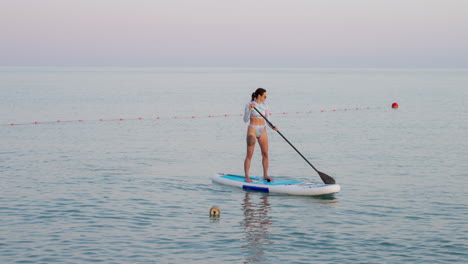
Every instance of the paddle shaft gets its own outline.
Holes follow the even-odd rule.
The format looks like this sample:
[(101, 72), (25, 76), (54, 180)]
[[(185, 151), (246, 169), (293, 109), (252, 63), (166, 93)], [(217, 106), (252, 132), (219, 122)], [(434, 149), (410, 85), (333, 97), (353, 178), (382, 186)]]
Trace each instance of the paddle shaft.
[[(294, 149), (310, 166), (318, 173), (322, 180), (325, 184), (335, 184), (335, 180), (330, 176), (325, 174), (325, 173), (319, 171), (309, 162), (293, 144), (278, 130), (275, 131)], [(276, 128), (275, 127), (259, 110), (255, 107), (253, 107), (265, 120), (272, 128)]]

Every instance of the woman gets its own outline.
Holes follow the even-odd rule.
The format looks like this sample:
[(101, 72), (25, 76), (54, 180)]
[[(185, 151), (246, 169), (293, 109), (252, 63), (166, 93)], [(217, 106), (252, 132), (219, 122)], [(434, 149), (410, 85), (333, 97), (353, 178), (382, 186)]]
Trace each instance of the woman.
[[(264, 179), (269, 181), (273, 180), (268, 174), (269, 159), (268, 158), (268, 138), (266, 130), (266, 123), (264, 119), (254, 108), (261, 112), (263, 116), (268, 118), (269, 114), (269, 111), (265, 103), (267, 96), (266, 90), (262, 88), (258, 88), (252, 95), (251, 101), (245, 106), (244, 121), (246, 123), (250, 120), (247, 132), (247, 154), (244, 162), (245, 180), (247, 182), (252, 182), (249, 176), (249, 171), (254, 150), (256, 141), (259, 143), (262, 154), (263, 176)], [(275, 131), (279, 129), (272, 127)]]

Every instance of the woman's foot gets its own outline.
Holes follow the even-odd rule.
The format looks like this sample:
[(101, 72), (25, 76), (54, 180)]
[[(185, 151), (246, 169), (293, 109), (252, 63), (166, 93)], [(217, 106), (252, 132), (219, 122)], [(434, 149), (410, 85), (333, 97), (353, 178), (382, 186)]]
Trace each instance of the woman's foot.
[(274, 180), (270, 177), (268, 176), (267, 176), (263, 178), (265, 179), (263, 180), (267, 180), (269, 182)]
[(248, 182), (253, 182), (248, 176), (244, 178), (246, 179), (243, 181)]

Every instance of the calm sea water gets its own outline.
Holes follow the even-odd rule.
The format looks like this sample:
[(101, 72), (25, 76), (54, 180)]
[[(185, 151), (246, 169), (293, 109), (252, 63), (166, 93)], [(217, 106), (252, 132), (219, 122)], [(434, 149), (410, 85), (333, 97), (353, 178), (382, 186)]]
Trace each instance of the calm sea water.
[[(468, 70), (274, 69), (181, 68), (0, 68), (0, 263), (375, 263), (466, 263), (468, 259), (467, 192), (468, 180)], [(321, 197), (300, 197), (248, 192), (211, 183), (209, 179), (215, 172), (243, 173), (246, 126), (239, 115), (256, 87), (266, 87), (272, 122), (318, 169), (334, 177), (343, 189), (339, 194)], [(319, 177), (278, 134), (270, 130), (270, 174), (275, 178), (296, 179), (319, 183)], [(252, 174), (262, 174), (258, 149), (252, 164)], [(207, 211), (215, 205), (222, 209), (221, 218), (210, 218)], [(399, 102), (399, 109), (390, 109), (393, 102)]]

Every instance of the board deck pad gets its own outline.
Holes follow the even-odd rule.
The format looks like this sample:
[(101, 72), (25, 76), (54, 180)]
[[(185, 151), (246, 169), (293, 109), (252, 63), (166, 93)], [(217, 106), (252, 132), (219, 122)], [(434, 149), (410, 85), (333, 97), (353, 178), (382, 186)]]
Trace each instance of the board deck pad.
[[(250, 179), (254, 181), (250, 183), (274, 186), (278, 185), (282, 185), (299, 184), (303, 182), (299, 181), (295, 181), (278, 179), (274, 179), (274, 180), (269, 182), (259, 177), (250, 177)], [(223, 175), (220, 177), (227, 179), (246, 183), (248, 183), (244, 181), (245, 177), (240, 175), (234, 175), (228, 174), (227, 175)]]

